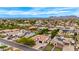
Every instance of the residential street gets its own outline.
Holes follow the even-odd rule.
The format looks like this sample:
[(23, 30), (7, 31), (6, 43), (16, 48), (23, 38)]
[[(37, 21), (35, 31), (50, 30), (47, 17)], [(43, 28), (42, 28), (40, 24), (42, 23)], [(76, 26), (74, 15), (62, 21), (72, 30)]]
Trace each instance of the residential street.
[(36, 50), (27, 46), (23, 45), (13, 42), (2, 39), (0, 39), (0, 42), (4, 43), (13, 47), (19, 48), (20, 49), (24, 51), (39, 51), (37, 50)]

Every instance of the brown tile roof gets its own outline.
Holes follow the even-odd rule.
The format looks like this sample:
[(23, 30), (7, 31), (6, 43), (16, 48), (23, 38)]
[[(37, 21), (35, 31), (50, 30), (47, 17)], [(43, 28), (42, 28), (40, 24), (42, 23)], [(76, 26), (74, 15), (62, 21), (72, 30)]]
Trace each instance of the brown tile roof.
[(49, 36), (41, 35), (37, 35), (31, 38), (33, 38), (35, 40), (45, 41), (48, 40)]

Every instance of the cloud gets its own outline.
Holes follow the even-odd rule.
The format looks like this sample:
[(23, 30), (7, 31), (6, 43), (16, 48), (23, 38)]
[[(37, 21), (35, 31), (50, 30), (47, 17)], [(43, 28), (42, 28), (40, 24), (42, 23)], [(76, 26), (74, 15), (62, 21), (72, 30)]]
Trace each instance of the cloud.
[[(15, 16), (19, 15), (26, 16), (24, 15), (29, 16), (29, 15), (34, 16), (41, 16), (43, 17), (44, 16), (44, 18), (46, 14), (48, 16), (53, 15), (51, 16), (56, 15), (60, 15), (58, 16), (65, 15), (79, 15), (79, 8), (73, 7), (74, 8), (67, 7), (69, 8), (65, 7), (67, 8), (63, 7), (49, 7), (45, 8), (41, 7), (37, 7), (33, 8), (29, 10), (18, 10), (14, 9), (12, 10), (2, 9), (4, 10), (0, 9), (0, 15), (10, 15), (11, 17), (11, 15)], [(27, 8), (27, 7), (26, 6), (26, 8)], [(76, 10), (77, 10), (77, 11), (76, 12)], [(43, 15), (43, 16), (42, 16), (42, 15)]]
[(40, 14), (39, 11), (44, 8), (33, 8), (33, 9), (28, 11), (16, 10), (9, 10), (3, 9), (5, 10), (0, 10), (0, 14), (13, 15), (33, 15)]

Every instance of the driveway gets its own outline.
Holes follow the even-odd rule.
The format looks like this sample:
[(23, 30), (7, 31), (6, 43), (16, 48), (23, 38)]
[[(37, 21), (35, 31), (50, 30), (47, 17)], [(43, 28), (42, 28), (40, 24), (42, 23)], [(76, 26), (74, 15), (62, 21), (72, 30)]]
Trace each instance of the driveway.
[(68, 45), (64, 45), (63, 50), (64, 51), (74, 51), (74, 46), (73, 45), (69, 45), (68, 47)]

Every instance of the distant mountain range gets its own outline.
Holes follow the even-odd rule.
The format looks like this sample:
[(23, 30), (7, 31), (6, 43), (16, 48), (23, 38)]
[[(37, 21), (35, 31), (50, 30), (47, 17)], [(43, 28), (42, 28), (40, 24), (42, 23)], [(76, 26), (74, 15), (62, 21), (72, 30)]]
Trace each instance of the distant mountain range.
[(1, 19), (10, 19), (8, 20), (13, 19), (13, 20), (16, 19), (14, 20), (19, 19), (28, 19), (26, 20), (32, 19), (30, 20), (34, 19), (37, 20), (38, 19), (39, 20), (48, 19), (52, 20), (55, 19), (53, 20), (57, 19), (55, 20), (64, 19), (62, 20), (69, 19), (79, 19), (79, 17), (75, 16), (51, 16), (47, 18), (0, 18)]
[(75, 16), (51, 16), (48, 18), (53, 19), (79, 19), (79, 17)]

